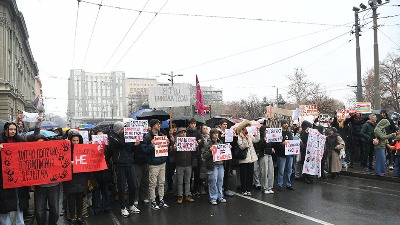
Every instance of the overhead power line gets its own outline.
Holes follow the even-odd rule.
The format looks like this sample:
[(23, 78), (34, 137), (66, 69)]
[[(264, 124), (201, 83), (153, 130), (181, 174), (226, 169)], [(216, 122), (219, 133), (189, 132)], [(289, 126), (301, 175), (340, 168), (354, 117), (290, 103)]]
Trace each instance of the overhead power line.
[(336, 37), (324, 42), (307, 49), (292, 55), (281, 59), (268, 64), (242, 72), (218, 78), (201, 81), (203, 82), (207, 82), (225, 79), (228, 78), (234, 77), (245, 74), (251, 72), (259, 70), (264, 68), (278, 63), (289, 59), (302, 54), (316, 48), (326, 44), (343, 36), (347, 34), (349, 34), (349, 32), (346, 32)]
[[(131, 24), (130, 28), (129, 28), (120, 42), (107, 62), (104, 67), (103, 70), (104, 71), (106, 67), (107, 67), (111, 60), (112, 59), (119, 48), (124, 41), (127, 36), (136, 22), (140, 16), (142, 12), (139, 12), (139, 13), (132, 24)], [(150, 0), (147, 0), (147, 1), (143, 7), (142, 10), (144, 10), (147, 5), (149, 1)]]
[(77, 11), (76, 16), (75, 30), (74, 35), (73, 50), (73, 54), (72, 59), (71, 68), (74, 68), (74, 60), (75, 54), (76, 40), (77, 28), (78, 24), (79, 12), (80, 1), (77, 1), (78, 3)]
[[(102, 7), (108, 7), (120, 10), (124, 10), (140, 12), (152, 14), (170, 15), (175, 16), (197, 17), (213, 18), (222, 19), (246, 20), (252, 21), (271, 22), (285, 23), (300, 24), (311, 25), (332, 26), (334, 27), (339, 26), (344, 26), (348, 27), (348, 23), (344, 24), (337, 24), (319, 23), (313, 22), (297, 21), (293, 21), (274, 19), (252, 18), (241, 17), (229, 16), (209, 15), (199, 14), (177, 13), (163, 12), (163, 13), (151, 11), (146, 11), (129, 8), (103, 4)], [(82, 0), (81, 2), (94, 5), (99, 5), (99, 4), (87, 1)]]
[(394, 41), (388, 36), (383, 32), (382, 33), (381, 29), (378, 28), (378, 31), (381, 33), (393, 43), (399, 48), (400, 48), (400, 45)]
[(125, 57), (131, 49), (143, 34), (154, 20), (161, 11), (165, 6), (168, 2), (170, 0), (167, 0), (159, 10), (158, 13), (156, 13), (149, 23), (146, 26), (136, 39), (132, 44), (127, 50), (125, 53), (120, 59), (117, 63), (113, 68), (112, 70), (114, 70)]
[(386, 16), (382, 17), (378, 17), (378, 19), (390, 18), (400, 16), (400, 14), (395, 14), (397, 15)]

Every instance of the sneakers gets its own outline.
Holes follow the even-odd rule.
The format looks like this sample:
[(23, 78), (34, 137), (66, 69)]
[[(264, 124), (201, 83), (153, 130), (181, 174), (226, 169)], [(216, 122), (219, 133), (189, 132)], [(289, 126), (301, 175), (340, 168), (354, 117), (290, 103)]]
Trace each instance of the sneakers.
[(188, 202), (193, 202), (196, 201), (192, 198), (194, 197), (188, 196), (184, 199)]
[(138, 201), (136, 201), (135, 200), (134, 205), (138, 205)]
[(295, 191), (295, 189), (291, 186), (285, 188), (288, 190)]
[(149, 201), (150, 200), (146, 199), (142, 201), (146, 204), (150, 203), (149, 202)]
[(224, 192), (224, 195), (229, 197), (233, 197), (234, 195), (234, 193), (232, 191), (228, 190)]
[(168, 208), (169, 206), (163, 201), (165, 200), (160, 200), (159, 204), (159, 208)]
[(271, 190), (269, 190), (269, 194), (274, 194), (274, 192), (271, 188)]
[(211, 202), (212, 205), (217, 205), (217, 201), (213, 200)]
[(178, 197), (177, 204), (182, 204), (183, 200), (183, 197), (179, 196), (181, 197)]
[(394, 170), (394, 169), (393, 165), (390, 165), (389, 168), (389, 170)]
[(158, 206), (156, 201), (152, 201), (151, 204), (151, 208), (154, 210), (160, 210), (160, 207)]
[(129, 213), (127, 209), (125, 208), (123, 209), (121, 209), (121, 216), (125, 218), (129, 217)]
[(221, 203), (226, 203), (227, 202), (226, 199), (222, 198), (218, 201)]
[(129, 209), (130, 213), (135, 213), (136, 214), (140, 213), (140, 210), (134, 205), (132, 205), (132, 207), (131, 205)]

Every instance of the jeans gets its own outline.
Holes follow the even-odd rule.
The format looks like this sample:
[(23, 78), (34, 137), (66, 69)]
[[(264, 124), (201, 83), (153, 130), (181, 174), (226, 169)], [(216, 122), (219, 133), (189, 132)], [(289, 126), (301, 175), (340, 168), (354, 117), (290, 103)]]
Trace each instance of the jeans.
[(240, 166), (240, 172), (241, 188), (243, 192), (250, 192), (252, 189), (253, 178), (254, 170), (254, 163), (241, 163)]
[(285, 176), (286, 180), (286, 187), (292, 187), (291, 180), (292, 169), (293, 157), (290, 155), (286, 156), (279, 156), (277, 157), (278, 165), (278, 186), (281, 187), (282, 187), (283, 183), (283, 179)]
[(219, 200), (223, 198), (222, 188), (223, 184), (224, 173), (224, 169), (223, 165), (215, 165), (214, 168), (214, 170), (209, 170), (207, 171), (209, 183), (209, 193), (210, 201), (214, 201)]
[(395, 176), (399, 177), (400, 175), (400, 155), (394, 155), (395, 169)]
[(117, 176), (117, 184), (118, 192), (120, 207), (121, 209), (128, 208), (128, 205), (124, 197), (125, 193), (125, 187), (127, 183), (128, 185), (129, 199), (129, 206), (130, 206), (134, 205), (136, 188), (135, 181), (135, 175), (134, 166), (132, 165), (130, 166), (116, 166), (115, 169)]
[(36, 219), (38, 225), (45, 225), (46, 221), (47, 205), (49, 208), (49, 220), (48, 225), (57, 225), (59, 217), (59, 208), (60, 188), (60, 184), (55, 185), (57, 186), (47, 187), (36, 186), (34, 194), (35, 215)]
[(254, 162), (254, 168), (253, 181), (253, 185), (257, 186), (255, 187), (259, 187), (261, 186), (260, 179), (261, 170), (260, 167), (261, 166), (260, 157), (259, 160)]
[(260, 161), (261, 179), (261, 185), (263, 190), (270, 190), (273, 188), (274, 178), (274, 167), (271, 155), (266, 155), (260, 158), (262, 159), (258, 160)]
[(364, 143), (363, 141), (364, 152), (363, 159), (362, 163), (364, 167), (368, 167), (367, 166), (371, 168), (372, 167), (374, 150), (374, 146), (372, 142), (365, 141)]
[(93, 191), (92, 202), (93, 211), (96, 213), (98, 213), (102, 212), (106, 210), (110, 210), (110, 201), (108, 191), (110, 182), (99, 182), (98, 185), (100, 186)]
[(176, 167), (177, 181), (177, 188), (178, 196), (183, 196), (183, 184), (184, 182), (185, 190), (185, 195), (186, 197), (191, 195), (190, 190), (190, 180), (192, 172), (192, 166), (180, 167), (182, 166), (178, 166)]
[[(20, 211), (19, 206), (18, 194), (18, 190), (16, 187), (15, 191), (17, 192), (17, 211), (15, 211), (15, 224), (18, 225), (23, 225), (25, 224), (24, 222), (23, 213), (24, 212)], [(0, 219), (1, 225), (9, 225), (13, 224), (11, 222), (10, 214), (11, 212), (4, 214), (0, 214)]]
[(165, 176), (166, 168), (166, 163), (162, 163), (164, 164), (156, 165), (149, 165), (149, 195), (150, 201), (155, 201), (156, 196), (155, 191), (157, 185), (158, 187), (158, 191), (159, 199), (163, 201), (164, 193)]
[(386, 151), (385, 148), (375, 148), (375, 154), (376, 158), (375, 171), (376, 175), (385, 175), (386, 173), (386, 169), (385, 164), (386, 160), (385, 151)]
[(134, 165), (135, 169), (136, 178), (135, 182), (136, 186), (135, 199), (136, 201), (143, 200), (148, 200), (149, 181), (149, 177), (148, 172), (149, 174), (148, 168), (148, 164), (136, 164)]

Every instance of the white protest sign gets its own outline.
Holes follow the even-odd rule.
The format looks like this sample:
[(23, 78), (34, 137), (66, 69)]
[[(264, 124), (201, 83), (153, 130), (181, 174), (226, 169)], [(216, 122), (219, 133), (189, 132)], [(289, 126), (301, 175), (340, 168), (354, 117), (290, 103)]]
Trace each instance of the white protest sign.
[(266, 128), (266, 141), (267, 143), (272, 142), (282, 142), (282, 128)]
[(126, 143), (136, 142), (137, 140), (139, 141), (143, 141), (143, 127), (124, 127), (124, 138)]
[(286, 140), (285, 143), (285, 155), (296, 155), (300, 153), (300, 140)]
[(196, 151), (196, 137), (177, 137), (176, 146), (177, 144), (177, 151)]
[(229, 144), (219, 144), (217, 145), (212, 145), (211, 148), (212, 153), (214, 162), (228, 160), (232, 159), (232, 155), (231, 151), (230, 146)]
[(246, 127), (247, 130), (250, 135), (255, 136), (257, 135), (257, 130), (255, 126), (249, 126), (251, 127)]
[(225, 141), (226, 143), (231, 142), (233, 142), (234, 132), (233, 134), (233, 129), (226, 129), (225, 132)]
[(154, 137), (155, 143), (155, 147), (154, 145), (155, 151), (155, 157), (163, 157), (168, 156), (168, 141), (167, 136), (156, 136)]
[(148, 121), (146, 120), (136, 120), (132, 118), (124, 118), (123, 120), (127, 127), (143, 127), (143, 134), (144, 134), (148, 133), (149, 127)]
[(79, 134), (82, 136), (83, 140), (83, 144), (88, 144), (89, 142), (89, 132), (86, 130), (79, 130)]
[(188, 87), (178, 86), (171, 86), (169, 87), (149, 87), (149, 99), (148, 97), (150, 109), (151, 108), (173, 107), (186, 106), (190, 106), (190, 90)]
[(39, 116), (39, 114), (37, 113), (30, 113), (23, 111), (24, 118), (23, 116), (22, 121), (25, 122), (37, 122), (37, 120)]
[(92, 137), (92, 144), (101, 144), (108, 145), (108, 136), (107, 134), (103, 134), (101, 135), (94, 135), (90, 136)]
[(306, 150), (306, 154), (304, 163), (303, 168), (303, 173), (311, 175), (318, 175), (318, 177), (321, 177), (321, 170), (324, 168), (321, 168), (321, 162), (324, 152), (326, 137), (318, 132), (318, 130), (314, 129), (308, 129), (309, 133)]

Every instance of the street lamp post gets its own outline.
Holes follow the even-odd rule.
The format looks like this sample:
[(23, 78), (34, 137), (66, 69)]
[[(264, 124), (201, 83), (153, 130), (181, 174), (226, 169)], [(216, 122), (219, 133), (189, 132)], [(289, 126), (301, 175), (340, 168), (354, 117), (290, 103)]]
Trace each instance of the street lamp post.
[[(181, 74), (175, 74), (174, 76), (173, 71), (171, 71), (171, 74), (161, 73), (161, 75), (169, 76), (171, 78), (167, 80), (171, 81), (171, 86), (173, 86), (174, 82), (174, 77), (180, 76), (184, 76)], [(169, 107), (170, 115), (170, 129), (172, 129), (172, 115), (173, 115), (172, 111), (172, 107)]]

